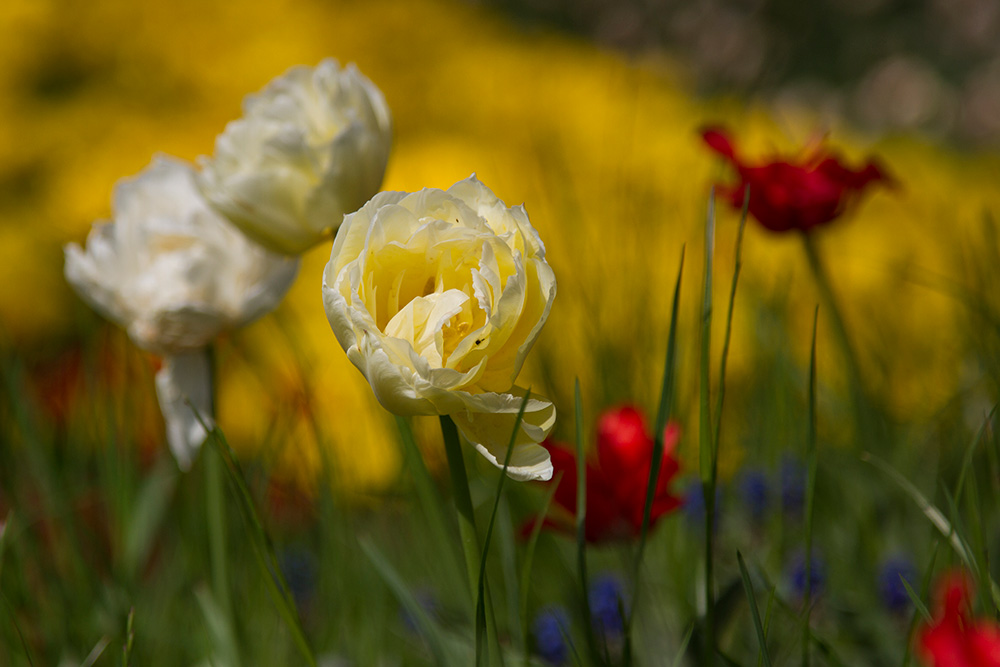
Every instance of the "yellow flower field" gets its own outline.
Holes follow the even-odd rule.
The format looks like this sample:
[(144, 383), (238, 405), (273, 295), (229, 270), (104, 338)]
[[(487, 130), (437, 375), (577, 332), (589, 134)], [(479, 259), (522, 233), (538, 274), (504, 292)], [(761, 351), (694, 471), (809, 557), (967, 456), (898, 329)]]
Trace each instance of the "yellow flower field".
[[(83, 239), (92, 222), (108, 216), (113, 183), (138, 171), (160, 151), (190, 160), (212, 151), (214, 138), (240, 111), (240, 99), (295, 64), (315, 64), (328, 55), (357, 65), (385, 94), (394, 117), (395, 139), (383, 190), (444, 188), (474, 172), (510, 206), (524, 201), (558, 280), (559, 299), (519, 382), (553, 399), (566, 417), (570, 414), (573, 380), (579, 376), (590, 413), (613, 401), (637, 400), (653, 407), (669, 322), (669, 300), (682, 245), (686, 245), (682, 331), (696, 331), (703, 226), (711, 183), (725, 174), (697, 135), (707, 122), (726, 122), (754, 155), (794, 150), (822, 130), (855, 161), (877, 152), (903, 186), (898, 191), (878, 190), (848, 219), (821, 232), (819, 242), (868, 379), (895, 415), (931, 415), (961, 391), (974, 391), (979, 378), (963, 356), (958, 304), (941, 276), (961, 277), (961, 248), (997, 258), (1000, 248), (980, 246), (983, 212), (1000, 213), (1000, 162), (995, 155), (959, 154), (915, 138), (864, 137), (846, 127), (820, 128), (805, 110), (763, 108), (735, 100), (697, 100), (682, 72), (661, 58), (632, 61), (566, 37), (520, 27), (477, 6), (444, 0), (288, 1), (135, 3), (126, 1), (10, 0), (0, 5), (0, 279), (0, 335), (4, 344), (38, 357), (58, 348), (97, 321), (63, 280), (62, 244)], [(278, 312), (221, 344), (220, 424), (239, 450), (277, 456), (290, 475), (308, 480), (321, 464), (317, 439), (328, 449), (337, 479), (356, 491), (382, 487), (395, 478), (399, 465), (394, 424), (340, 350), (322, 310), (320, 282), (330, 243), (308, 252), (294, 288)], [(761, 341), (791, 348), (806, 361), (813, 308), (818, 299), (798, 238), (771, 235), (749, 222), (727, 385), (736, 402)], [(686, 337), (681, 373), (682, 458), (696, 460), (697, 391), (683, 379), (694, 378), (697, 340)], [(716, 313), (725, 312), (738, 216), (720, 204), (716, 251)], [(835, 341), (820, 327), (820, 380), (835, 398), (844, 380)], [(758, 305), (788, 300), (793, 340), (773, 340)], [(739, 461), (739, 424), (723, 433), (723, 472)], [(556, 433), (572, 432), (566, 418)], [(721, 347), (721, 323), (713, 341)]]

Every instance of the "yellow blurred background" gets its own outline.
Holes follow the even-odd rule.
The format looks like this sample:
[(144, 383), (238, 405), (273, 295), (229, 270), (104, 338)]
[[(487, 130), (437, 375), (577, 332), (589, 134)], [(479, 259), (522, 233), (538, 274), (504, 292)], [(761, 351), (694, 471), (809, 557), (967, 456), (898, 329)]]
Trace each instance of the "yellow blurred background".
[[(0, 7), (0, 315), (3, 344), (26, 356), (64, 345), (97, 320), (69, 289), (62, 276), (62, 244), (83, 240), (92, 222), (109, 216), (112, 184), (142, 169), (158, 151), (191, 160), (212, 152), (215, 135), (240, 114), (240, 100), (295, 64), (315, 64), (328, 55), (357, 65), (384, 93), (395, 117), (394, 145), (383, 189), (444, 188), (474, 172), (509, 205), (523, 202), (546, 245), (560, 290), (551, 317), (519, 382), (553, 398), (564, 416), (569, 415), (574, 377), (580, 378), (590, 416), (613, 400), (655, 407), (669, 321), (669, 303), (682, 245), (687, 247), (683, 300), (680, 415), (687, 431), (685, 457), (693, 452), (697, 420), (685, 418), (695, 404), (696, 327), (704, 219), (710, 184), (724, 173), (700, 143), (697, 128), (709, 122), (725, 121), (753, 155), (795, 150), (822, 131), (852, 159), (879, 153), (903, 186), (898, 192), (877, 191), (850, 218), (823, 230), (818, 240), (868, 377), (898, 415), (931, 415), (969, 381), (960, 335), (959, 304), (941, 288), (941, 276), (955, 276), (959, 249), (974, 243), (984, 211), (1000, 211), (1000, 162), (995, 155), (960, 154), (913, 137), (865, 137), (844, 126), (820, 126), (807, 109), (766, 108), (738, 100), (698, 100), (682, 70), (661, 58), (629, 59), (567, 37), (521, 26), (474, 4), (440, 0), (128, 1), (6, 0)], [(277, 313), (226, 340), (221, 347), (220, 424), (243, 453), (270, 451), (286, 474), (308, 480), (320, 463), (316, 440), (324, 444), (339, 482), (351, 489), (381, 488), (396, 478), (399, 462), (394, 425), (336, 343), (323, 312), (319, 280), (330, 249), (327, 243), (307, 254), (298, 281)], [(791, 347), (799, 359), (807, 359), (813, 306), (819, 301), (798, 238), (770, 233), (749, 224), (730, 362), (731, 385), (751, 371), (753, 355), (764, 344)], [(737, 214), (720, 208), (716, 250), (716, 313), (723, 313), (732, 270)], [(787, 299), (791, 336), (777, 342), (756, 316), (761, 303)], [(835, 387), (844, 380), (833, 338), (823, 329), (820, 376)], [(417, 424), (433, 452), (434, 421)], [(725, 436), (737, 462), (736, 425)], [(571, 420), (564, 418), (556, 433), (571, 436)], [(721, 346), (721, 318), (713, 342)]]

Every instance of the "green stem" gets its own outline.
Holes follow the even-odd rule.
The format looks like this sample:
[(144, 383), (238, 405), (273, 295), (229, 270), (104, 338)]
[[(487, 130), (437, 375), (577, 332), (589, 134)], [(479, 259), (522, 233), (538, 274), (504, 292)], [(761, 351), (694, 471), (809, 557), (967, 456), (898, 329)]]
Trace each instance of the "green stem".
[(848, 382), (852, 398), (860, 438), (875, 443), (884, 435), (876, 432), (877, 423), (872, 412), (869, 398), (860, 367), (858, 355), (851, 341), (827, 272), (821, 259), (814, 235), (806, 233), (802, 237), (809, 265), (822, 299), (825, 303), (827, 318), (831, 323), (833, 333), (841, 350), (842, 355), (848, 374)]
[(717, 464), (715, 446), (716, 442), (713, 436), (710, 399), (710, 353), (712, 310), (712, 283), (715, 221), (713, 192), (709, 202), (705, 234), (705, 248), (701, 321), (699, 379), (699, 461), (705, 508), (705, 614), (704, 643), (702, 647), (702, 665), (709, 666), (715, 664), (715, 609), (714, 586), (714, 522)]
[[(457, 429), (450, 416), (440, 415), (440, 421), (458, 518), (460, 535), (465, 559), (469, 588), (473, 605), (472, 611), (474, 620), (479, 603), (478, 595), (481, 554), (475, 522), (473, 508), (460, 440)], [(491, 657), (502, 660), (496, 649), (498, 645), (498, 635), (488, 584), (485, 588), (483, 604), (486, 617), (486, 627), (488, 643), (491, 649)], [(481, 647), (476, 646), (476, 655), (481, 655)], [(479, 639), (477, 635), (476, 640), (478, 645)]]
[(440, 415), (440, 421), (449, 469), (454, 500), (458, 516), (460, 535), (466, 564), (467, 574), (471, 595), (474, 600), (478, 586), (478, 572), (480, 560), (478, 537), (475, 525), (473, 508), (460, 440), (456, 426), (448, 415)]

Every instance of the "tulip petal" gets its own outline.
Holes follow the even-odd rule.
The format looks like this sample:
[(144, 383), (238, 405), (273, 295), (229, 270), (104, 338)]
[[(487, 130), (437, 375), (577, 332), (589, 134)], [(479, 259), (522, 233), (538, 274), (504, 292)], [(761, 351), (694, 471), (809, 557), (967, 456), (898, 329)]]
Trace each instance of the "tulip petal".
[(188, 470), (201, 445), (207, 437), (207, 432), (195, 413), (211, 428), (214, 424), (212, 415), (211, 378), (210, 359), (206, 349), (195, 352), (167, 357), (162, 368), (157, 372), (155, 380), (158, 399), (165, 423), (169, 446), (181, 470)]
[[(510, 439), (525, 392), (524, 388), (514, 387), (511, 394), (465, 394), (466, 410), (452, 413), (452, 418), (462, 433), (486, 459), (496, 466), (502, 468)], [(544, 399), (533, 397), (528, 401), (520, 428), (517, 434), (507, 474), (516, 481), (540, 480), (544, 481), (552, 478), (553, 468), (548, 451), (539, 444), (551, 430), (555, 422), (555, 409), (552, 403)], [(451, 392), (457, 396), (463, 392)]]

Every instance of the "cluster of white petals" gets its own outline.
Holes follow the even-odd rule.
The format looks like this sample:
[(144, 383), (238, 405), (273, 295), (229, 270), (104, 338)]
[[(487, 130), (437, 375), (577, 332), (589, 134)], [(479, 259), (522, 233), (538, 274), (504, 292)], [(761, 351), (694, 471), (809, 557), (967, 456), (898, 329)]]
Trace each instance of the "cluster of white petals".
[(384, 174), (391, 145), (391, 114), (382, 93), (353, 64), (341, 69), (336, 60), (326, 59), (314, 68), (297, 66), (269, 83), (260, 93), (245, 98), (243, 117), (228, 124), (224, 132), (217, 137), (214, 156), (201, 161), (200, 187), (211, 205), (258, 242), (273, 250), (288, 254), (300, 254), (335, 232), (345, 214), (355, 210), (378, 191)]
[(113, 197), (113, 220), (93, 226), (84, 248), (72, 243), (65, 248), (65, 275), (79, 295), (105, 316), (124, 327), (138, 346), (165, 357), (164, 367), (158, 372), (157, 389), (167, 424), (170, 446), (182, 467), (186, 467), (206, 434), (185, 402), (185, 396), (205, 415), (210, 415), (209, 369), (204, 350), (222, 331), (242, 326), (274, 308), (295, 279), (299, 262), (270, 252), (251, 241), (209, 207), (196, 186), (194, 169), (182, 161), (161, 157), (135, 177), (116, 184)]
[[(544, 247), (522, 206), (509, 208), (473, 176), (444, 191), (432, 188), (413, 193), (381, 192), (358, 211), (346, 217), (336, 237), (323, 279), (324, 303), (332, 329), (354, 365), (365, 375), (382, 406), (398, 415), (449, 414), (465, 437), (494, 464), (501, 467), (525, 391), (514, 384), (523, 362), (549, 314), (556, 291), (555, 276), (546, 261)], [(550, 479), (553, 469), (547, 452), (539, 443), (554, 425), (555, 411), (551, 403), (538, 397), (529, 399), (508, 471), (513, 479)]]

